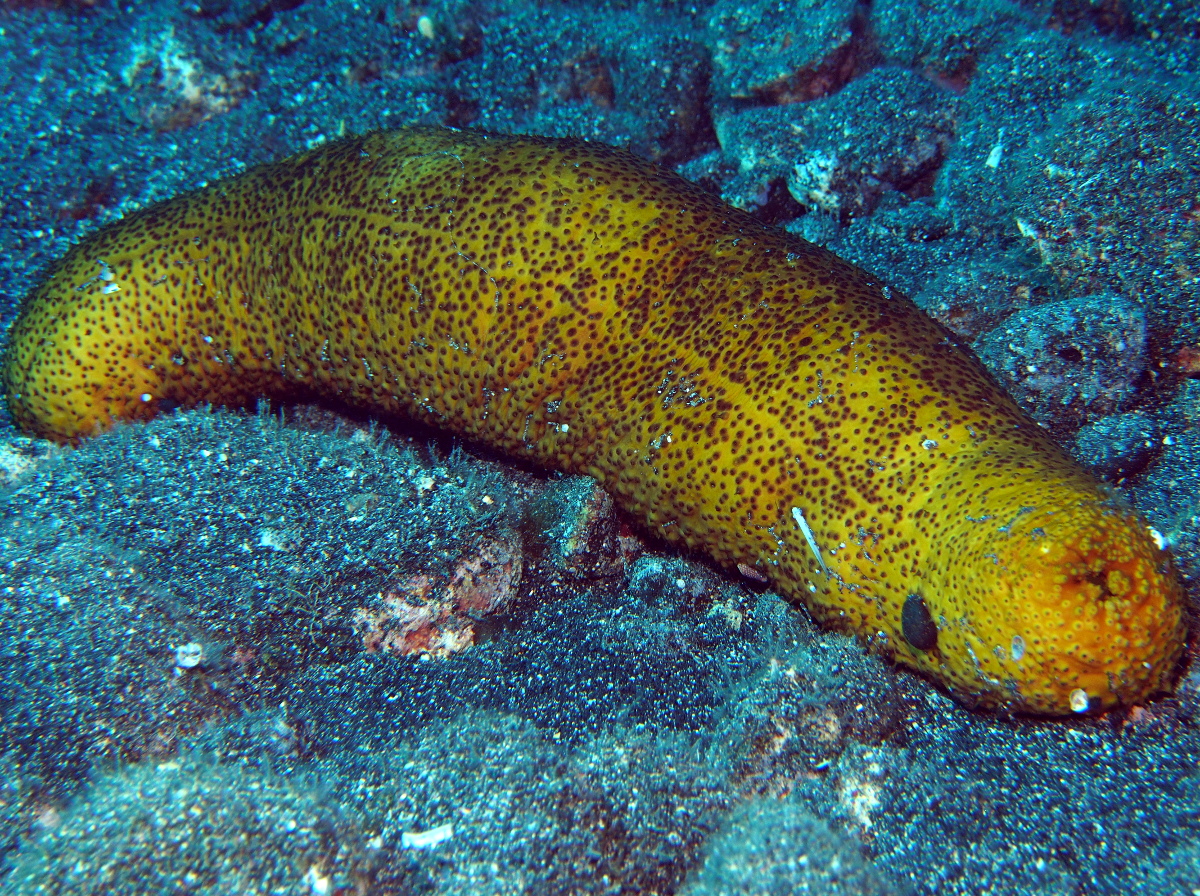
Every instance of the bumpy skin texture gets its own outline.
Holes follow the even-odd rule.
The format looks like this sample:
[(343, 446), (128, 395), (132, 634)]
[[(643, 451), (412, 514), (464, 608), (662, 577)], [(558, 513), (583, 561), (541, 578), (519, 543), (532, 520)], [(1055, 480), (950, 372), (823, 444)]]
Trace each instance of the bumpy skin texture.
[(1137, 703), (1168, 685), (1185, 638), (1181, 584), (1137, 516), (1055, 446), (939, 326), (871, 276), (812, 244), (762, 226), (671, 174), (622, 152), (583, 143), (415, 128), (348, 139), (143, 210), (96, 233), (68, 253), (28, 297), (12, 334), (2, 373), (13, 417), (29, 431), (66, 442), (179, 405), (251, 403), (257, 396), (322, 398), (384, 416), (408, 415), (550, 467), (592, 474), (630, 511), (667, 539), (756, 569), (830, 626), (857, 633), (881, 652), (938, 680), (967, 704), (1051, 714)]

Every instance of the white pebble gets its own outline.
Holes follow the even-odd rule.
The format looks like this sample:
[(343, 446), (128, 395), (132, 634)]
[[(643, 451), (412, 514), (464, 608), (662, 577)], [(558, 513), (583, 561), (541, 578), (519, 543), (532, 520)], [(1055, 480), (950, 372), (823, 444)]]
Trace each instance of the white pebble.
[(175, 665), (181, 668), (193, 668), (199, 665), (204, 659), (203, 646), (193, 641), (175, 648)]
[(402, 832), (401, 837), (401, 848), (423, 849), (432, 847), (454, 836), (454, 827), (452, 823), (446, 823), (425, 831), (415, 832)]

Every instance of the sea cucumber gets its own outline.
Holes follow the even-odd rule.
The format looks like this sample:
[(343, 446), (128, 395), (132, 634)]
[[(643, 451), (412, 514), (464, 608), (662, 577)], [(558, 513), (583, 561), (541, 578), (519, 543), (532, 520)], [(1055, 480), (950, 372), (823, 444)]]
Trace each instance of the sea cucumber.
[(856, 633), (877, 650), (939, 682), (969, 705), (1054, 715), (1138, 703), (1169, 685), (1186, 636), (1181, 584), (1144, 523), (1123, 501), (1062, 452), (945, 330), (873, 276), (803, 240), (760, 224), (675, 175), (624, 152), (584, 142), (418, 128), (351, 137), (147, 208), (92, 234), (55, 263), (22, 305), (1, 370), (12, 415), (29, 432), (67, 442), (174, 407), (314, 397), (381, 416), (415, 418), (551, 468), (594, 475), (629, 513), (666, 539), (760, 574), (829, 626)]

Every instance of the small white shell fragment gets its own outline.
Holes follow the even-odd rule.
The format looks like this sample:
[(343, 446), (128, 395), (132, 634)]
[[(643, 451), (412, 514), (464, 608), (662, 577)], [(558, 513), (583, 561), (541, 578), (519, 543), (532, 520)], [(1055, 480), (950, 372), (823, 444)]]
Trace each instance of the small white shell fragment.
[(1077, 688), (1070, 693), (1069, 700), (1072, 711), (1079, 713), (1086, 712), (1089, 707), (1089, 698), (1087, 693), (1082, 689)]
[(314, 896), (329, 896), (333, 890), (332, 880), (329, 876), (324, 874), (318, 866), (312, 865), (302, 881), (308, 885), (310, 893)]
[(203, 646), (195, 642), (190, 642), (175, 648), (175, 665), (181, 668), (193, 668), (199, 665), (204, 659)]
[(454, 824), (446, 823), (428, 830), (419, 832), (403, 832), (401, 836), (401, 848), (424, 849), (433, 847), (450, 838), (454, 835)]
[(1166, 540), (1162, 534), (1155, 528), (1149, 525), (1147, 529), (1151, 538), (1159, 550), (1164, 550), (1167, 544)]

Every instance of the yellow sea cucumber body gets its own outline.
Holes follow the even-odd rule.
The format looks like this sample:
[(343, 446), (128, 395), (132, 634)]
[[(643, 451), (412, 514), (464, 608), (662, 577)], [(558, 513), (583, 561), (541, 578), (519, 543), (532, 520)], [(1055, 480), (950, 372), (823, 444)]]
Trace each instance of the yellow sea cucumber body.
[(70, 440), (177, 405), (249, 403), (259, 396), (323, 398), (385, 416), (408, 415), (553, 468), (592, 474), (652, 530), (725, 563), (753, 567), (829, 625), (859, 634), (879, 650), (941, 682), (968, 704), (1053, 714), (1139, 702), (1168, 685), (1185, 637), (1181, 586), (1138, 517), (1058, 449), (941, 327), (869, 275), (820, 248), (755, 222), (664, 170), (616, 150), (579, 142), (414, 128), (346, 139), (143, 210), (97, 232), (66, 254), (28, 298), (13, 331), (2, 371), (10, 407), (20, 426), (50, 438)]

